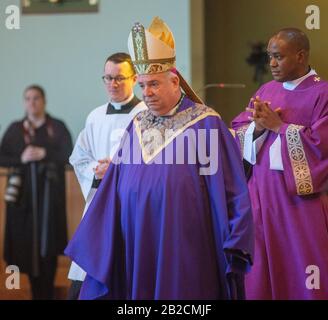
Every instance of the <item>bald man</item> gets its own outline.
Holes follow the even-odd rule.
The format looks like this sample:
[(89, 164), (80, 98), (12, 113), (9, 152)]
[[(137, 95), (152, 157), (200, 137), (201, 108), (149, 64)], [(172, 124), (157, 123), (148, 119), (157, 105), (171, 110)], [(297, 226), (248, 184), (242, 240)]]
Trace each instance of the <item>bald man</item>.
[(309, 65), (309, 57), (310, 47), (308, 38), (302, 31), (294, 28), (281, 29), (270, 39), (267, 48), (272, 75), (274, 80), (262, 86), (254, 95), (245, 111), (234, 120), (232, 125), (236, 132), (236, 138), (245, 162), (252, 168), (248, 183), (252, 201), (256, 238), (254, 266), (246, 279), (246, 294), (248, 299), (328, 299), (328, 195), (328, 144), (325, 139), (328, 135), (328, 82), (321, 79)]

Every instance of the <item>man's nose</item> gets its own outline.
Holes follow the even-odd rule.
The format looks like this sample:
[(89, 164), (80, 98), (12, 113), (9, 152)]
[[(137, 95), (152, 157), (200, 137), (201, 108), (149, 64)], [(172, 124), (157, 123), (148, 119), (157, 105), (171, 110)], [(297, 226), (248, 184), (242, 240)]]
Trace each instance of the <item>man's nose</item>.
[(118, 85), (117, 81), (115, 79), (111, 79), (108, 84), (109, 84), (109, 86), (113, 87), (117, 87)]
[(147, 97), (152, 95), (152, 90), (148, 87), (150, 86), (145, 86), (143, 89), (143, 95)]
[(272, 57), (270, 60), (270, 67), (276, 67), (278, 64), (276, 59)]

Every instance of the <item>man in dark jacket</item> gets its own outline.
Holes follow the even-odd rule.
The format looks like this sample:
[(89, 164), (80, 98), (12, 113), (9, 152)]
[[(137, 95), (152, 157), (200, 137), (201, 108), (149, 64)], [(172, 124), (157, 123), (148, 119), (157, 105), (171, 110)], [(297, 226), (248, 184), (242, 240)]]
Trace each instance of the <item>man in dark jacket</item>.
[(44, 91), (41, 87), (33, 85), (28, 87), (24, 92), (24, 102), (26, 114), (23, 120), (12, 123), (4, 134), (0, 147), (0, 166), (11, 167), (5, 197), (7, 203), (5, 237), (4, 257), (8, 265), (17, 265), (21, 272), (28, 274), (31, 285), (33, 299), (52, 299), (54, 294), (54, 283), (57, 261), (57, 255), (61, 254), (67, 241), (65, 190), (65, 176), (64, 167), (72, 150), (72, 143), (70, 134), (63, 122), (48, 115), (45, 110), (46, 100)]

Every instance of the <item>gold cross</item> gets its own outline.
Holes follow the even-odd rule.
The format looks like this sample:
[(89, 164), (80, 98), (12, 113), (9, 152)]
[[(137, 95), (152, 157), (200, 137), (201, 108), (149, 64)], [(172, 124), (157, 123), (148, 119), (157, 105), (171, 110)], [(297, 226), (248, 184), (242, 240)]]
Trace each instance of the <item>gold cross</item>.
[(316, 82), (318, 82), (322, 79), (319, 77), (315, 77), (314, 80)]

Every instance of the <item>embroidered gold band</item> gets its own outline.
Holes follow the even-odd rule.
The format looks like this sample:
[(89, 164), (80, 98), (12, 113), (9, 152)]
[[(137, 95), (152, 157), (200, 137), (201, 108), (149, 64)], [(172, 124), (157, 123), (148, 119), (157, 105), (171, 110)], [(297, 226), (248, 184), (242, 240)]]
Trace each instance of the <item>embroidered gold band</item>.
[(244, 152), (244, 146), (245, 138), (245, 134), (250, 124), (246, 124), (248, 125), (245, 125), (241, 127), (236, 130), (236, 133), (239, 139), (240, 143), (240, 149), (242, 158), (243, 158)]
[[(174, 121), (168, 119), (158, 126), (150, 125), (151, 121), (148, 120), (150, 114), (148, 110), (140, 113), (133, 120), (135, 128), (141, 149), (143, 159), (146, 164), (151, 161), (179, 135), (185, 131), (185, 130), (199, 121), (209, 116), (221, 117), (220, 115), (213, 110), (205, 106), (194, 108), (191, 107), (181, 112), (176, 115)], [(160, 134), (159, 140), (155, 138), (153, 129)]]
[(171, 57), (173, 58), (161, 59), (156, 59), (142, 60), (134, 61), (133, 63), (134, 65), (145, 64), (152, 64), (163, 63), (167, 63), (174, 64), (175, 62), (175, 57)]
[(136, 61), (137, 60), (148, 60), (148, 54), (146, 41), (145, 30), (143, 26), (139, 23), (136, 23), (132, 30), (132, 36), (134, 51)]
[(288, 150), (294, 177), (296, 186), (297, 194), (300, 195), (307, 195), (313, 193), (313, 185), (310, 170), (304, 149), (301, 138), (299, 132), (303, 127), (303, 126), (291, 124), (288, 127), (286, 131), (287, 146)]

